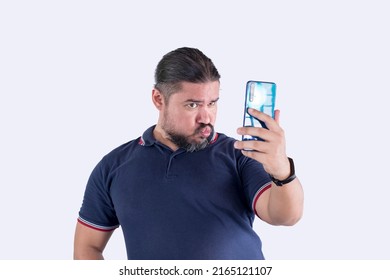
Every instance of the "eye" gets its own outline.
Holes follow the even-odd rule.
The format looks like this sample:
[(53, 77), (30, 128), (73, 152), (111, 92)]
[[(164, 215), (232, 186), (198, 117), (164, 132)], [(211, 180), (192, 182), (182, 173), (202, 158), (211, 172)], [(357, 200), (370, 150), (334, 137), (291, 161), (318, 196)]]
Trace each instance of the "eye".
[(190, 103), (185, 106), (189, 107), (187, 108), (194, 109), (198, 107), (198, 104), (196, 103)]
[(213, 101), (209, 103), (209, 106), (212, 107), (216, 105), (216, 101)]

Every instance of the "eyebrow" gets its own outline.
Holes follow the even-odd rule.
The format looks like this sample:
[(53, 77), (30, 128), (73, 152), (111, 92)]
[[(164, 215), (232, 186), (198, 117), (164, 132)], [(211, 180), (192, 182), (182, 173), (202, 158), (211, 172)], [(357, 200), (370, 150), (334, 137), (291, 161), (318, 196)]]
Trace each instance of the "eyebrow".
[[(201, 100), (189, 99), (183, 102), (187, 103), (202, 103), (205, 101)], [(217, 102), (219, 99), (219, 97), (214, 100), (211, 100), (211, 102)]]

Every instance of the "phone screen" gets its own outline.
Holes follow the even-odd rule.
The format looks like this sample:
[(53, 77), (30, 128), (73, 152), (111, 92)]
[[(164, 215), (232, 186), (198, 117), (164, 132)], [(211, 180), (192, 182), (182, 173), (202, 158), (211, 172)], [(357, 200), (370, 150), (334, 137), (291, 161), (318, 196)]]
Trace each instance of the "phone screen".
[[(267, 128), (264, 122), (261, 121), (252, 116), (248, 112), (248, 108), (253, 108), (269, 115), (274, 118), (275, 101), (276, 93), (276, 84), (272, 82), (248, 81), (246, 87), (245, 107), (244, 116), (243, 126), (251, 126)], [(262, 140), (261, 138), (248, 135), (243, 135), (242, 140)]]

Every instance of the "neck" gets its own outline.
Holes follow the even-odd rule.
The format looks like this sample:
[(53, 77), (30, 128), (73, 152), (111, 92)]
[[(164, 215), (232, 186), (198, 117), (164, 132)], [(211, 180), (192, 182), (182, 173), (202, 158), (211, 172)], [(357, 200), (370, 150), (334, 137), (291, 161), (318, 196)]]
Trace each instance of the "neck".
[(172, 151), (176, 151), (178, 148), (178, 146), (171, 141), (166, 134), (162, 128), (161, 128), (158, 123), (154, 129), (153, 134), (156, 140), (170, 148)]

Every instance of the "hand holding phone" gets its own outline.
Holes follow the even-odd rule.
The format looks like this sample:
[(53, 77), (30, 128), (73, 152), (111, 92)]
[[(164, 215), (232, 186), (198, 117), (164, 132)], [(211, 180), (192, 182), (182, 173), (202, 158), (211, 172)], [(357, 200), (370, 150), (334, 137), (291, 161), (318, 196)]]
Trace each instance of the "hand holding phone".
[[(246, 85), (245, 106), (243, 126), (258, 127), (267, 128), (266, 124), (248, 113), (248, 109), (252, 108), (262, 112), (274, 118), (275, 103), (276, 93), (276, 84), (272, 82), (248, 81)], [(255, 136), (247, 135), (243, 135), (242, 140), (263, 140), (260, 138)]]
[[(244, 155), (257, 161), (263, 164), (264, 170), (276, 178), (286, 178), (290, 173), (290, 164), (285, 149), (285, 138), (283, 130), (279, 125), (280, 112), (275, 109), (275, 101), (276, 87), (275, 83), (269, 82), (249, 81), (246, 87), (246, 91), (244, 115), (244, 127), (237, 128), (237, 134), (242, 135), (242, 139), (247, 141), (237, 141), (233, 144), (235, 148), (241, 150)], [(251, 114), (247, 111), (252, 108)], [(248, 141), (249, 140), (261, 140), (259, 141)]]

